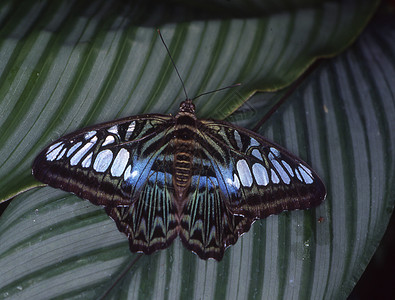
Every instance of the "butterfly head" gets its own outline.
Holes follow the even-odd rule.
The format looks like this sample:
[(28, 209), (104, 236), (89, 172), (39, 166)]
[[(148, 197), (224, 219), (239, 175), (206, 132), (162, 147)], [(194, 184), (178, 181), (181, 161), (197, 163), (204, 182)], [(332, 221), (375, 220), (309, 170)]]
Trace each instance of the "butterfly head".
[(179, 111), (182, 112), (186, 112), (190, 113), (195, 114), (195, 106), (192, 101), (191, 99), (187, 99), (181, 103)]

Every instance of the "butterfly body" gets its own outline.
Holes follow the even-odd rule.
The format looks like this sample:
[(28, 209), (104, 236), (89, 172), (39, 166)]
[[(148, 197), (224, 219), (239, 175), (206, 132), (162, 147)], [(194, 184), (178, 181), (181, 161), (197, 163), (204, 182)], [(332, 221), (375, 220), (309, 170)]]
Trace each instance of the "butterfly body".
[(181, 103), (179, 112), (175, 116), (152, 114), (135, 116), (86, 128), (61, 138), (44, 149), (36, 158), (33, 165), (33, 174), (37, 179), (54, 187), (69, 191), (95, 204), (104, 206), (106, 212), (116, 223), (119, 230), (127, 235), (131, 251), (149, 253), (168, 247), (179, 235), (184, 245), (204, 259), (211, 258), (221, 260), (226, 248), (235, 243), (240, 235), (249, 230), (252, 223), (257, 219), (288, 210), (309, 208), (320, 204), (325, 198), (326, 193), (324, 185), (315, 172), (305, 163), (284, 149), (255, 133), (223, 121), (202, 120), (196, 119), (194, 103), (188, 99)]
[(173, 180), (173, 184), (175, 188), (175, 194), (176, 202), (181, 204), (179, 209), (181, 209), (191, 183), (192, 169), (194, 149), (196, 148), (195, 140), (197, 121), (195, 114), (195, 109), (191, 100), (187, 100), (181, 103), (179, 112), (175, 117), (175, 123), (174, 138), (173, 142), (175, 151), (174, 150)]

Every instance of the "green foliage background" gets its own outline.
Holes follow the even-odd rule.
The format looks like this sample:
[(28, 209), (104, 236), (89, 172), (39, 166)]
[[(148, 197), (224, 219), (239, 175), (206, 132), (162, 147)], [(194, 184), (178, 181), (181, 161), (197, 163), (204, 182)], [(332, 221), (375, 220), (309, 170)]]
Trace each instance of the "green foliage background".
[[(0, 199), (6, 200), (15, 197), (0, 219), (0, 298), (100, 298), (211, 299), (344, 299), (349, 294), (374, 252), (386, 228), (394, 203), (394, 171), (395, 116), (394, 84), (395, 25), (376, 20), (371, 23), (378, 1), (317, 1), (285, 2), (205, 1), (190, 2), (97, 1), (9, 1), (0, 3)], [(241, 87), (197, 99), (198, 117), (224, 119), (251, 129), (287, 91), (287, 100), (258, 131), (306, 160), (322, 177), (328, 189), (328, 197), (324, 204), (313, 210), (288, 212), (256, 222), (251, 230), (226, 252), (223, 262), (203, 261), (184, 249), (178, 240), (170, 248), (148, 256), (130, 253), (126, 239), (100, 208), (67, 193), (40, 185), (31, 175), (31, 163), (39, 151), (54, 139), (81, 127), (139, 113), (175, 113), (184, 96), (180, 83), (155, 30), (160, 27), (191, 96), (237, 82), (244, 83)], [(295, 90), (289, 88), (313, 62), (325, 57), (331, 59), (322, 60)]]

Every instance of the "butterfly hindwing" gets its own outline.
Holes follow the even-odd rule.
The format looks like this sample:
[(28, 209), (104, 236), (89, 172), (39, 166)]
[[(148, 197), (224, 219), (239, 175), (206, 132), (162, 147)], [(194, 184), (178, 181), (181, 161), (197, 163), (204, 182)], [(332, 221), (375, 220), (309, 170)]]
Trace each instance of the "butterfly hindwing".
[(186, 202), (182, 212), (182, 218), (180, 222), (180, 237), (186, 248), (196, 253), (202, 259), (213, 258), (217, 260), (221, 260), (225, 249), (229, 246), (236, 243), (239, 236), (244, 232), (248, 231), (254, 219), (234, 215), (226, 206), (225, 200), (218, 181), (213, 163), (207, 155), (201, 143), (197, 143), (194, 153), (194, 158), (192, 168), (192, 178)]
[(178, 221), (176, 215), (176, 210), (173, 199), (172, 180), (171, 174), (167, 172), (168, 168), (167, 163), (171, 159), (167, 159), (161, 153), (156, 159), (150, 171), (147, 179), (141, 190), (135, 200), (129, 205), (113, 207), (105, 207), (107, 213), (116, 223), (119, 230), (127, 235), (131, 251), (134, 252), (140, 251), (149, 254), (157, 250), (167, 248), (178, 234)]
[(252, 219), (234, 215), (230, 212), (223, 201), (219, 186), (216, 178), (210, 178), (203, 176), (197, 176), (192, 181), (192, 187), (196, 189), (190, 194), (190, 199), (184, 208), (183, 217), (181, 221), (180, 236), (183, 243), (188, 249), (195, 252), (202, 259), (213, 258), (217, 260), (221, 260), (225, 249), (229, 246), (236, 243), (238, 236), (249, 229), (253, 221)]
[(123, 119), (87, 128), (65, 136), (52, 143), (38, 155), (33, 164), (33, 174), (37, 179), (54, 187), (71, 192), (98, 205), (114, 206), (120, 204), (128, 204), (134, 199), (134, 195), (142, 188), (146, 181), (155, 158), (166, 144), (165, 138), (174, 125), (173, 117), (161, 115), (143, 115)]

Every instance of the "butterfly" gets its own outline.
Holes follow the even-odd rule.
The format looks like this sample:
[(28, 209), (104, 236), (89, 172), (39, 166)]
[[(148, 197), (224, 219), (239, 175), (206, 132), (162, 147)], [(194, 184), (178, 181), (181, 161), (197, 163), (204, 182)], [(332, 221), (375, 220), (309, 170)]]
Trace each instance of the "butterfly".
[(304, 162), (280, 146), (251, 131), (224, 121), (196, 119), (194, 102), (186, 96), (176, 115), (148, 114), (133, 116), (85, 128), (60, 138), (45, 148), (34, 160), (32, 171), (36, 179), (51, 186), (72, 193), (97, 205), (103, 206), (107, 214), (116, 222), (118, 229), (128, 237), (130, 250), (147, 254), (169, 247), (178, 235), (185, 247), (204, 259), (222, 260), (225, 249), (236, 243), (240, 235), (248, 231), (254, 221), (285, 210), (306, 209), (319, 205), (326, 198), (326, 189), (318, 175)]

